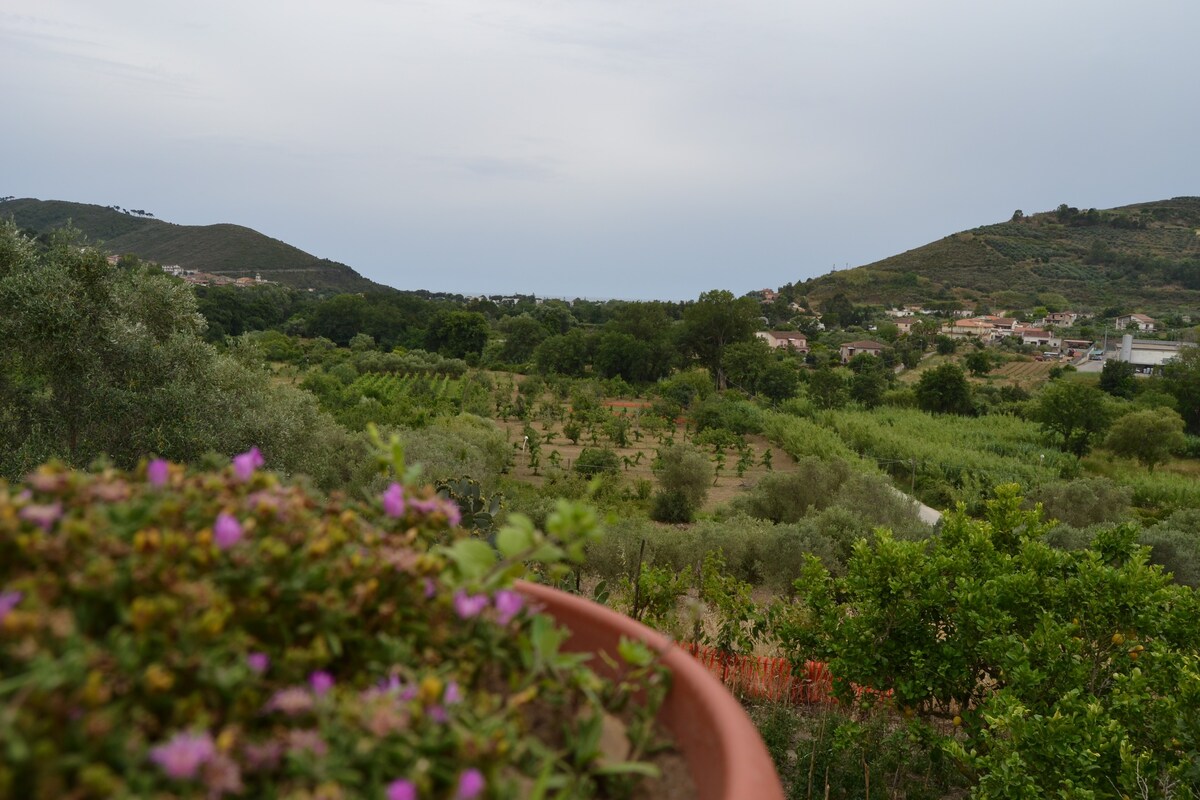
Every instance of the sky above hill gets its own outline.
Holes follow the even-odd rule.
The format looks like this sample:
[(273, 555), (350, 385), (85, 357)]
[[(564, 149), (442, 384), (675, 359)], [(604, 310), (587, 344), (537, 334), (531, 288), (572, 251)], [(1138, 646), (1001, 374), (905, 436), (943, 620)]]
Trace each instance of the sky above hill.
[(684, 300), (716, 287), (743, 293), (874, 261), (964, 229), (1066, 204), (1102, 208), (1200, 192), (1198, 76), (1200, 5), (1193, 0), (1014, 0), (974, 4), (955, 0), (750, 0), (340, 0), (207, 0), (195, 3), (129, 0), (7, 0), (0, 8), (0, 96), (2, 100), (0, 194), (134, 207), (181, 225), (231, 222), (251, 227), (399, 289)]

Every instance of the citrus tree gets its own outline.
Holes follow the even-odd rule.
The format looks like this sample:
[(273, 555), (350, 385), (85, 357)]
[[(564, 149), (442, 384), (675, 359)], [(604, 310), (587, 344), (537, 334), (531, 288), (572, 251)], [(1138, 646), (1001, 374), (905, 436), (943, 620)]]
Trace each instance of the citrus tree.
[(1192, 796), (1200, 789), (1200, 616), (1195, 592), (1147, 563), (1147, 549), (1135, 545), (1136, 528), (1112, 527), (1098, 535), (1092, 550), (1064, 551), (1046, 545), (1040, 509), (1026, 511), (1017, 485), (998, 486), (983, 520), (970, 519), (961, 511), (948, 515), (941, 535), (927, 542), (899, 541), (883, 531), (872, 543), (858, 542), (843, 578), (835, 579), (812, 559), (797, 584), (802, 599), (781, 631), (796, 660), (828, 660), (843, 698), (889, 694), (906, 715), (951, 720), (960, 729), (941, 744), (976, 781), (976, 795), (985, 798)]

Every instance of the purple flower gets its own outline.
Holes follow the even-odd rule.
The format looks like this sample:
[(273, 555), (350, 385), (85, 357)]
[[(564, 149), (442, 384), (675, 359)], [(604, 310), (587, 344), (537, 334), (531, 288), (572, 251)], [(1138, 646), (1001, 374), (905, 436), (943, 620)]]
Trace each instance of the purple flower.
[(50, 531), (54, 524), (63, 514), (61, 502), (43, 505), (33, 504), (25, 506), (19, 511), (19, 517), (40, 527), (46, 531)]
[(253, 475), (255, 470), (263, 466), (265, 462), (261, 453), (257, 446), (253, 446), (249, 451), (239, 454), (233, 458), (233, 465), (235, 473), (240, 481), (248, 481)]
[(147, 469), (147, 479), (150, 484), (156, 487), (162, 487), (169, 481), (169, 464), (165, 459), (158, 458), (149, 462)]
[(270, 663), (270, 658), (266, 653), (260, 652), (253, 652), (247, 655), (246, 660), (247, 664), (252, 671), (259, 674), (263, 674), (269, 669)]
[(461, 512), (459, 506), (453, 500), (448, 500), (444, 502), (442, 509), (447, 518), (449, 527), (458, 527), (461, 522)]
[(20, 591), (13, 590), (0, 593), (0, 622), (2, 622), (9, 612), (20, 602), (24, 594)]
[(469, 595), (463, 590), (459, 590), (455, 593), (453, 602), (456, 614), (463, 620), (478, 616), (488, 606), (488, 598), (486, 594)]
[(240, 541), (243, 535), (242, 526), (234, 516), (226, 513), (220, 513), (214, 524), (213, 531), (215, 543), (222, 550), (226, 550), (232, 547)]
[(323, 696), (333, 687), (335, 682), (333, 677), (327, 671), (315, 671), (309, 677), (309, 683), (314, 693), (318, 696)]
[(444, 707), (437, 704), (426, 707), (426, 714), (435, 722), (439, 724), (445, 724), (449, 721), (449, 717)]
[(517, 591), (506, 589), (502, 589), (497, 592), (494, 599), (494, 605), (497, 612), (497, 621), (502, 625), (506, 625), (524, 607), (524, 599)]
[(166, 743), (151, 749), (150, 758), (170, 777), (178, 779), (190, 779), (196, 777), (201, 766), (214, 756), (215, 748), (210, 735), (206, 732), (200, 734), (178, 733)]
[(416, 785), (411, 781), (404, 779), (399, 779), (390, 783), (386, 788), (386, 800), (417, 800), (417, 792)]
[(471, 768), (460, 774), (456, 797), (459, 800), (473, 800), (481, 794), (485, 786), (485, 780), (482, 774), (478, 769)]
[(404, 515), (406, 507), (403, 488), (399, 483), (393, 482), (382, 495), (382, 503), (386, 514), (390, 517), (397, 518)]
[(437, 587), (436, 581), (432, 577), (427, 577), (424, 582), (424, 597), (427, 599), (431, 599), (436, 595)]
[(451, 705), (461, 702), (462, 696), (460, 688), (456, 681), (451, 680), (447, 684), (443, 696), (443, 700), (446, 704)]

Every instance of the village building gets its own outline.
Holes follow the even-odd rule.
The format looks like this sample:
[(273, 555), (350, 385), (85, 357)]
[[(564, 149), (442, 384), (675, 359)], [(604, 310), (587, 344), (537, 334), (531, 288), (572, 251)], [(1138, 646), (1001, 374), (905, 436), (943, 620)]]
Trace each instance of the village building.
[(1178, 341), (1140, 340), (1134, 338), (1132, 334), (1126, 334), (1122, 337), (1119, 345), (1113, 340), (1108, 341), (1110, 352), (1105, 354), (1107, 358), (1115, 358), (1120, 361), (1130, 363), (1140, 370), (1150, 371), (1177, 357), (1186, 347), (1196, 347), (1194, 343)]
[(1014, 335), (1019, 335), (1023, 344), (1032, 345), (1039, 347), (1044, 347), (1059, 348), (1062, 343), (1061, 339), (1051, 332), (1041, 329), (1029, 327), (1021, 327), (1018, 331), (1014, 331)]
[(953, 320), (943, 329), (946, 334), (953, 338), (964, 338), (969, 337), (988, 338), (992, 335), (994, 327), (991, 323), (979, 318)]
[(809, 351), (806, 337), (797, 331), (758, 331), (755, 335), (773, 348), (787, 348), (806, 355)]
[(1116, 327), (1121, 330), (1126, 330), (1132, 325), (1136, 325), (1137, 330), (1143, 332), (1152, 332), (1156, 330), (1157, 322), (1155, 319), (1140, 313), (1135, 313), (1117, 317), (1115, 321)]
[(842, 344), (840, 348), (841, 361), (843, 364), (847, 363), (855, 356), (859, 354), (864, 353), (878, 357), (887, 345), (873, 341), (867, 340), (865, 341), (859, 341)]
[(1043, 320), (1043, 325), (1052, 325), (1062, 327), (1071, 327), (1080, 317), (1079, 313), (1068, 311), (1048, 313)]

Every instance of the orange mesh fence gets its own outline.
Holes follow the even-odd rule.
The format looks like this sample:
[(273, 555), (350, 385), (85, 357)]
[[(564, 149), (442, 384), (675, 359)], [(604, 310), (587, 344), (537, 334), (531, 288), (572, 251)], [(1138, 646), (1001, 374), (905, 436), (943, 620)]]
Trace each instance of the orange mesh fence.
[[(790, 661), (784, 658), (729, 654), (701, 644), (683, 642), (678, 645), (694, 657), (736, 694), (757, 699), (798, 704), (834, 703), (833, 678), (827, 663), (808, 661), (797, 675)], [(890, 696), (892, 691), (882, 692), (864, 687), (853, 686), (856, 696), (871, 694), (883, 697)]]

